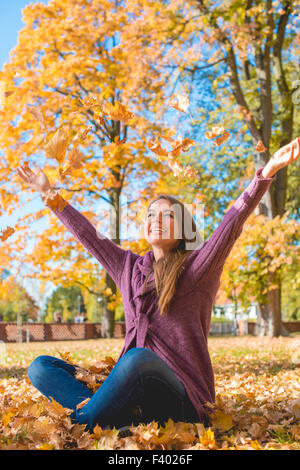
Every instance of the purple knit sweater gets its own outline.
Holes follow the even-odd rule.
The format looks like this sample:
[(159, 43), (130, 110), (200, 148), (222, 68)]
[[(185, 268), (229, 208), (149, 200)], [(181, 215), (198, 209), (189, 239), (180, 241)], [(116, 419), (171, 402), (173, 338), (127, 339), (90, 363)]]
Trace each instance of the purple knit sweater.
[[(168, 314), (162, 316), (158, 307), (152, 265), (154, 258), (153, 251), (149, 251), (143, 256), (121, 248), (106, 237), (99, 238), (95, 228), (85, 216), (68, 204), (60, 213), (58, 209), (52, 210), (65, 226), (74, 236), (99, 262), (115, 282), (122, 294), (126, 326), (125, 343), (118, 360), (132, 347), (144, 347), (155, 352), (165, 361), (184, 385), (187, 393), (198, 414), (201, 422), (204, 412), (203, 404), (207, 401), (213, 403), (215, 399), (214, 376), (207, 343), (213, 305), (220, 283), (220, 278), (225, 261), (242, 230), (246, 220), (253, 211), (275, 178), (263, 178), (261, 174), (263, 167), (257, 169), (254, 178), (226, 213), (220, 224), (210, 237), (199, 249), (192, 252), (184, 261), (185, 268), (178, 281), (176, 292), (171, 302)], [(141, 294), (142, 288), (146, 275), (151, 272), (145, 292)]]

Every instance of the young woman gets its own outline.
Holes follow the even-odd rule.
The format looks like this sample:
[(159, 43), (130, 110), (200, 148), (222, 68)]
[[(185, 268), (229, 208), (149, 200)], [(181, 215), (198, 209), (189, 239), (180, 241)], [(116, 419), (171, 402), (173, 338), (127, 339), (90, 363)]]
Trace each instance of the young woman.
[[(66, 227), (100, 263), (110, 275), (122, 293), (126, 324), (125, 344), (114, 368), (96, 393), (74, 377), (74, 366), (60, 359), (45, 355), (37, 357), (29, 366), (28, 375), (33, 385), (48, 398), (52, 397), (63, 406), (73, 410), (71, 417), (75, 422), (84, 423), (91, 432), (97, 423), (102, 427), (120, 427), (154, 420), (162, 424), (171, 418), (175, 421), (197, 422), (205, 420), (205, 402), (214, 402), (215, 396), (213, 371), (209, 355), (207, 341), (213, 304), (220, 284), (220, 278), (225, 261), (242, 230), (245, 222), (271, 184), (277, 171), (297, 159), (300, 154), (300, 137), (276, 152), (265, 167), (258, 168), (252, 181), (227, 212), (220, 224), (209, 239), (200, 246), (200, 237), (191, 216), (183, 204), (176, 199), (167, 195), (161, 195), (149, 204), (144, 228), (146, 238), (153, 248), (142, 257), (129, 250), (124, 250), (97, 231), (87, 218), (67, 203), (61, 212), (57, 209), (51, 209)], [(45, 204), (50, 203), (45, 194), (55, 197), (46, 174), (21, 167), (18, 172), (23, 181), (40, 192)], [(76, 409), (77, 405), (87, 398), (91, 399), (80, 409)], [(186, 221), (192, 230), (192, 235), (186, 232)], [(194, 242), (192, 250), (190, 242)]]

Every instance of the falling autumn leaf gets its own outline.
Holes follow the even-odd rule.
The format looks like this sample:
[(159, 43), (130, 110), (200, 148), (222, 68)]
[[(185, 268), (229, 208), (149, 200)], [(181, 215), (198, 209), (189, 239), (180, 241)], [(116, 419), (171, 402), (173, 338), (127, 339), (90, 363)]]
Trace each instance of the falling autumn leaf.
[(210, 139), (221, 135), (225, 132), (225, 128), (222, 126), (216, 126), (212, 127), (211, 131), (205, 132), (205, 136)]
[(256, 151), (260, 153), (262, 152), (266, 152), (267, 150), (267, 149), (264, 145), (262, 141), (263, 140), (259, 140), (256, 146)]
[(171, 127), (173, 128), (167, 130), (165, 133), (166, 134), (158, 134), (158, 137), (168, 141), (168, 142), (172, 143), (174, 142), (174, 138), (171, 136), (174, 136), (176, 133), (176, 129), (175, 127)]
[(67, 164), (64, 167), (60, 166), (58, 169), (60, 181), (64, 182), (67, 175), (72, 175), (73, 173), (73, 167), (71, 165)]
[(123, 105), (119, 102), (117, 101), (114, 105), (110, 103), (106, 103), (104, 107), (104, 113), (112, 120), (121, 121), (125, 123), (125, 124), (129, 124), (133, 119), (135, 117), (134, 113), (130, 112), (127, 108), (127, 107)]
[[(168, 165), (172, 169), (174, 176), (178, 176), (183, 175), (189, 178), (197, 177), (197, 170), (189, 166), (184, 168), (176, 157), (178, 157), (182, 151), (185, 152), (189, 151), (190, 146), (194, 144), (193, 140), (186, 138), (181, 138), (175, 141), (175, 144), (173, 138), (171, 141), (173, 142), (172, 149), (170, 152), (161, 147), (161, 145), (157, 136), (156, 139), (151, 141), (147, 144), (148, 148), (154, 152), (157, 156), (158, 160), (163, 161), (166, 156)], [(174, 134), (173, 129), (171, 134)]]
[(14, 92), (15, 91), (11, 90), (9, 91), (5, 91), (4, 94), (5, 98), (7, 98), (11, 96)]
[(3, 232), (2, 230), (0, 231), (4, 234), (0, 235), (0, 239), (1, 241), (5, 241), (15, 232), (14, 228), (10, 227), (7, 227)]
[(31, 114), (33, 115), (40, 125), (42, 129), (45, 129), (45, 121), (43, 112), (41, 108), (39, 107), (33, 106), (29, 106), (28, 104), (28, 108)]
[(85, 129), (85, 130), (80, 132), (77, 134), (76, 135), (73, 140), (73, 144), (75, 148), (86, 139), (88, 133), (91, 131), (92, 127), (93, 126), (90, 126)]
[(83, 167), (82, 163), (84, 159), (85, 158), (83, 153), (76, 148), (74, 148), (68, 153), (67, 158), (67, 162), (71, 167), (75, 169), (79, 169)]
[(230, 134), (229, 135), (229, 131), (227, 131), (221, 136), (216, 138), (215, 142), (214, 140), (214, 145), (220, 146), (225, 140), (227, 140)]
[(61, 128), (56, 131), (54, 135), (50, 141), (45, 147), (46, 156), (49, 158), (54, 158), (56, 159), (58, 163), (60, 163), (64, 160), (67, 149), (69, 142), (69, 136), (65, 129)]
[(90, 96), (86, 96), (82, 101), (82, 106), (85, 108), (89, 108), (94, 110), (94, 111), (102, 113), (102, 105), (99, 104), (96, 98)]
[(169, 106), (174, 108), (184, 113), (186, 113), (187, 110), (189, 106), (189, 97), (186, 95), (184, 95), (179, 93), (175, 95), (174, 100), (172, 100)]
[(164, 149), (162, 148), (160, 143), (157, 140), (153, 141), (151, 140), (147, 145), (150, 150), (152, 150), (157, 156), (159, 160), (161, 157), (165, 157), (168, 156), (168, 152)]

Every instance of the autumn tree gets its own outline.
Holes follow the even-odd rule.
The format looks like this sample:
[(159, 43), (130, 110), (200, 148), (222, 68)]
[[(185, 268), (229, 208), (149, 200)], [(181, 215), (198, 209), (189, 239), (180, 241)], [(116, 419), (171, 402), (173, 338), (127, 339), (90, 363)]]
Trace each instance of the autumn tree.
[(25, 288), (23, 287), (11, 277), (10, 277), (1, 282), (0, 307), (0, 313), (4, 321), (16, 321), (19, 314), (25, 321), (28, 319), (36, 320), (38, 316), (40, 309), (36, 302), (29, 294)]
[(288, 280), (289, 291), (297, 293), (300, 287), (300, 274), (299, 270), (300, 248), (298, 243), (300, 232), (300, 226), (286, 216), (282, 217), (277, 216), (270, 220), (262, 214), (258, 216), (252, 213), (245, 225), (243, 232), (236, 242), (230, 256), (227, 260), (221, 278), (221, 287), (217, 296), (217, 302), (222, 304), (225, 298), (238, 301), (245, 311), (250, 307), (251, 300), (255, 299), (260, 304), (265, 303), (268, 292), (277, 288), (277, 284), (269, 285), (270, 274), (276, 273), (281, 279)]
[[(20, 212), (26, 207), (23, 196), (24, 192), (28, 194), (27, 201), (32, 199), (32, 192), (21, 182), (14, 169), (25, 159), (30, 164), (38, 163), (44, 170), (54, 188), (60, 190), (63, 197), (82, 211), (101, 232), (103, 221), (97, 225), (95, 202), (105, 201), (110, 209), (109, 227), (112, 241), (120, 245), (120, 194), (126, 196), (128, 204), (132, 203), (132, 182), (146, 178), (155, 179), (156, 175), (167, 170), (146, 148), (146, 141), (153, 131), (161, 129), (161, 125), (142, 116), (160, 109), (164, 84), (159, 74), (148, 65), (147, 59), (156, 55), (155, 49), (144, 51), (142, 45), (136, 47), (133, 54), (122, 47), (131, 29), (131, 15), (126, 3), (101, 0), (54, 0), (48, 4), (29, 4), (23, 11), (24, 26), (19, 35), (17, 44), (0, 74), (0, 78), (5, 90), (5, 98), (0, 115), (0, 144), (3, 154), (0, 165), (2, 174), (1, 206), (8, 215), (17, 207)], [(98, 278), (98, 270), (74, 240), (66, 238), (67, 246), (63, 240), (64, 229), (45, 207), (35, 213), (21, 216), (12, 237), (2, 243), (11, 254), (18, 252), (19, 273), (25, 263), (32, 270), (27, 276), (51, 281), (64, 287), (76, 283), (98, 296), (104, 291), (112, 293), (104, 297), (103, 336), (112, 336), (114, 329), (114, 308), (119, 298), (115, 284), (107, 273), (103, 285)], [(24, 252), (27, 237), (32, 235), (30, 224), (46, 216), (50, 217), (50, 227), (38, 235), (33, 252), (27, 256)], [(62, 159), (67, 148), (76, 164), (71, 171)], [(51, 144), (59, 136), (61, 154), (51, 153)], [(100, 113), (100, 108), (109, 112), (105, 115)], [(67, 260), (61, 265), (61, 259)]]
[(71, 286), (67, 288), (65, 287), (59, 287), (48, 297), (45, 308), (45, 321), (53, 321), (53, 313), (57, 310), (61, 312), (62, 317), (63, 321), (74, 320), (75, 316), (80, 312), (86, 312), (86, 309), (80, 287), (78, 286)]

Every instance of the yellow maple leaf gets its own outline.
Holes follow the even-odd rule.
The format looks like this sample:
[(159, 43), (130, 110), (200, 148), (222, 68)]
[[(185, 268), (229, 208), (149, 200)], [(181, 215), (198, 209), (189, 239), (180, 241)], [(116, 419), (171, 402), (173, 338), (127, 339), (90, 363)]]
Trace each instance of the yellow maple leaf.
[(254, 448), (256, 450), (263, 450), (263, 449), (257, 440), (253, 441), (254, 440), (251, 440), (251, 444), (250, 442), (252, 448)]
[(200, 443), (205, 447), (212, 449), (216, 448), (216, 445), (214, 433), (209, 427), (208, 429), (204, 429), (199, 437)]
[(41, 447), (40, 445), (38, 449), (41, 450), (52, 450), (54, 449), (54, 445), (52, 444), (45, 443), (41, 445)]
[(7, 413), (2, 416), (2, 421), (5, 428), (9, 423), (15, 414), (15, 413), (11, 411)]
[(218, 410), (214, 413), (210, 413), (210, 417), (213, 427), (223, 432), (227, 431), (233, 427), (233, 423), (231, 415), (226, 414), (220, 410)]
[(73, 363), (72, 358), (71, 360), (70, 352), (60, 352), (59, 350), (59, 354), (62, 359), (67, 362), (72, 363)]
[(51, 402), (47, 402), (46, 407), (47, 409), (50, 413), (61, 417), (65, 415), (69, 414), (70, 409), (65, 408), (58, 402), (52, 397), (50, 395), (50, 398)]
[(65, 157), (65, 156), (69, 142), (69, 137), (68, 133), (66, 136), (66, 130), (63, 128), (61, 128), (56, 131), (54, 135), (48, 144), (46, 144), (45, 148), (46, 156), (49, 158), (54, 158), (59, 162), (57, 163), (61, 163)]

